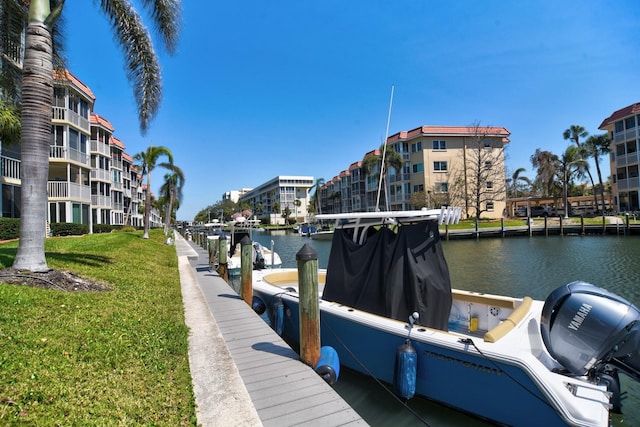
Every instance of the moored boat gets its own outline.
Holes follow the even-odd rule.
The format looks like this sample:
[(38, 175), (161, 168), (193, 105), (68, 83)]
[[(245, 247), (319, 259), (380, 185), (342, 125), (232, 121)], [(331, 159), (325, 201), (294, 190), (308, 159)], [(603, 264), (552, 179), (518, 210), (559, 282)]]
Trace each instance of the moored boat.
[[(397, 352), (407, 341), (415, 352), (417, 368), (413, 380), (413, 393), (498, 424), (513, 425), (548, 425), (609, 426), (609, 413), (621, 411), (619, 371), (639, 381), (640, 377), (638, 309), (627, 301), (593, 285), (577, 282), (558, 288), (543, 302), (525, 296), (513, 297), (483, 294), (451, 288), (447, 265), (442, 252), (438, 227), (439, 222), (457, 222), (459, 209), (439, 210), (322, 215), (322, 219), (333, 219), (336, 223), (328, 267), (317, 274), (320, 285), (321, 343), (336, 349), (342, 365), (394, 385), (399, 395)], [(255, 271), (253, 275), (253, 293), (265, 303), (272, 323), (293, 346), (299, 341), (297, 269)]]

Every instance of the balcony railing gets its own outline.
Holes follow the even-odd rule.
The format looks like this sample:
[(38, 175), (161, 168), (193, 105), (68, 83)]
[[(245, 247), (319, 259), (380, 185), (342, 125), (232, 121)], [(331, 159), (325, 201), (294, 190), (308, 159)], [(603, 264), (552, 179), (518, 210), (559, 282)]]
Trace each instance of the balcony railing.
[(64, 107), (57, 107), (53, 107), (53, 119), (68, 122), (85, 131), (90, 132), (90, 123), (88, 119), (83, 117), (74, 111), (68, 109)]
[(63, 181), (49, 181), (47, 185), (48, 196), (51, 198), (66, 199), (71, 199), (87, 201), (91, 201), (91, 187)]
[(90, 165), (90, 158), (89, 154), (81, 152), (77, 150), (62, 146), (55, 146), (51, 145), (50, 148), (50, 152), (49, 157), (55, 159), (62, 159), (74, 161), (86, 165)]
[(617, 182), (618, 190), (621, 190), (636, 189), (640, 188), (640, 178), (636, 177), (631, 177), (633, 178), (623, 179), (618, 179)]
[(92, 195), (91, 198), (92, 207), (106, 207), (111, 208), (111, 198), (110, 196), (98, 195)]
[(3, 156), (2, 155), (1, 160), (2, 176), (3, 178), (20, 180), (20, 170), (21, 164), (20, 160), (15, 159)]
[(102, 169), (92, 169), (91, 172), (91, 179), (94, 180), (98, 180), (108, 182), (110, 182), (111, 178), (111, 174), (109, 171)]
[(91, 152), (105, 155), (106, 157), (110, 157), (110, 148), (108, 143), (106, 143), (99, 141), (95, 140), (91, 140), (91, 149), (90, 147)]
[(111, 167), (114, 168), (122, 170), (123, 168), (123, 164), (122, 160), (118, 159), (112, 159), (111, 162)]

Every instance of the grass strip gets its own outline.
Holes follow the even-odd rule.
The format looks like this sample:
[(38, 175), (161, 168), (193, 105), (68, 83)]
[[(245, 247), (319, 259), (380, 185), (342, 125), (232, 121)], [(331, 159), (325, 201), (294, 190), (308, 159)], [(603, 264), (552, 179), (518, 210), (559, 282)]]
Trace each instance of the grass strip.
[[(187, 329), (185, 323), (175, 246), (167, 246), (161, 230), (152, 230), (149, 239), (141, 239), (141, 232), (126, 232), (46, 239), (45, 248), (49, 268), (71, 271), (85, 277), (113, 285), (113, 290), (102, 292), (69, 292), (0, 283), (0, 425), (77, 426), (103, 425), (116, 426), (144, 425), (171, 426), (196, 425), (195, 404), (188, 362)], [(16, 241), (0, 245), (0, 267), (11, 267), (17, 248)]]

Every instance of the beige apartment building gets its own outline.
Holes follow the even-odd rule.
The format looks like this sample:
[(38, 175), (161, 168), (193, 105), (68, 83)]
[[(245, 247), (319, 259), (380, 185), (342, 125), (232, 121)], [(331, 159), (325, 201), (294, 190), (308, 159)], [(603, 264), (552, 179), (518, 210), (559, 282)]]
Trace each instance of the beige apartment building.
[(610, 169), (612, 177), (612, 188), (613, 202), (618, 212), (640, 211), (640, 176), (639, 172), (640, 164), (640, 103), (635, 103), (613, 112), (608, 118), (604, 119), (599, 129), (608, 131), (611, 140), (610, 151)]
[(463, 207), (463, 214), (467, 217), (498, 218), (503, 217), (506, 206), (505, 149), (511, 133), (504, 127), (471, 126), (423, 126), (407, 131), (402, 131), (388, 137), (386, 149), (392, 149), (400, 155), (403, 164), (399, 169), (390, 166), (384, 171), (385, 181), (383, 186), (379, 181), (381, 162), (367, 172), (363, 166), (367, 157), (374, 156), (380, 159), (383, 153), (378, 149), (365, 154), (362, 161), (356, 161), (325, 184), (321, 192), (321, 213), (329, 213), (385, 210), (404, 210), (425, 207), (437, 208), (445, 204)]

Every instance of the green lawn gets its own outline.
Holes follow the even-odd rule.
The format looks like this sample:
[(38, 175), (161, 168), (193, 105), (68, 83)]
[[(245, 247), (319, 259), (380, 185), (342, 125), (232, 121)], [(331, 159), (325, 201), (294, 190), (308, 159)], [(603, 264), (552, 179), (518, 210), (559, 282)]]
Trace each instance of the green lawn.
[[(77, 426), (99, 425), (104, 426), (156, 425), (173, 426), (196, 425), (195, 406), (188, 361), (187, 337), (175, 246), (167, 246), (161, 230), (152, 230), (149, 240), (141, 239), (141, 231), (46, 239), (47, 262), (50, 268), (72, 271), (83, 276), (112, 284), (114, 289), (106, 292), (76, 293), (0, 284), (0, 425)], [(16, 241), (0, 245), (0, 263), (2, 267), (11, 266), (17, 247)]]

